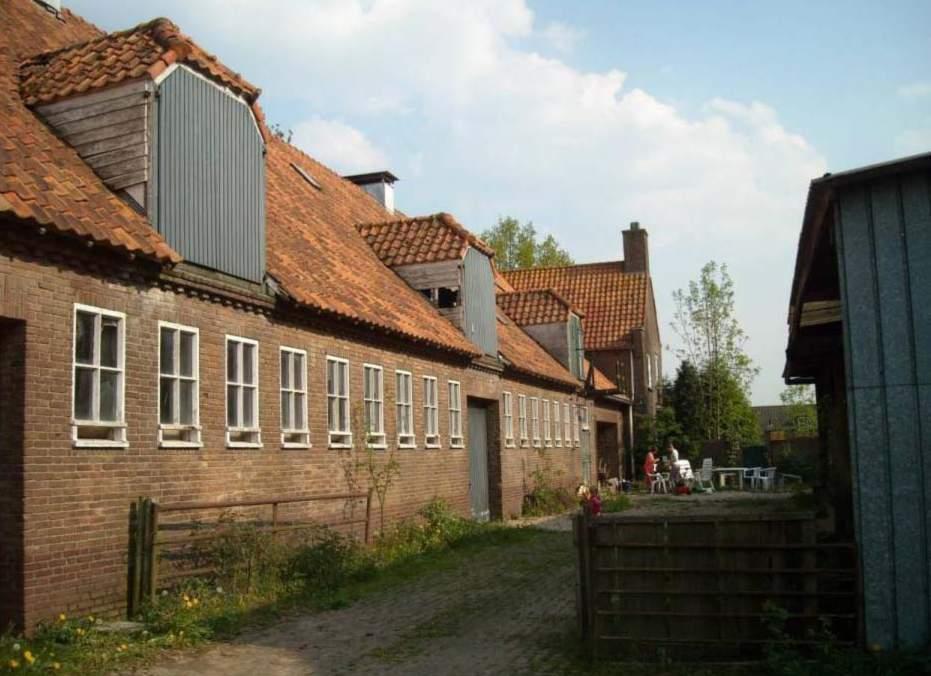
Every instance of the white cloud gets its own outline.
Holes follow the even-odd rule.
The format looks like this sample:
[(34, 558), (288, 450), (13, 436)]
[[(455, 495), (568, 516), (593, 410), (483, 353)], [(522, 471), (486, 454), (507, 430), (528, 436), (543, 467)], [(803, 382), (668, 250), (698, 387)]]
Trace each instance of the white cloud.
[[(709, 258), (732, 264), (742, 321), (751, 338), (751, 354), (764, 368), (760, 398), (775, 400), (785, 340), (784, 319), (799, 227), (808, 181), (826, 171), (825, 161), (807, 140), (783, 126), (777, 111), (761, 102), (713, 98), (696, 114), (688, 114), (644, 88), (627, 88), (624, 64), (602, 71), (585, 70), (525, 48), (527, 37), (544, 36), (555, 47), (569, 48), (579, 38), (568, 25), (537, 25), (525, 0), (473, 0), (469, 2), (436, 2), (432, 0), (278, 0), (272, 13), (264, 0), (239, 0), (232, 12), (230, 0), (165, 0), (158, 8), (225, 61), (265, 89), (265, 99), (309, 110), (305, 121), (295, 125), (295, 142), (341, 171), (364, 171), (385, 167), (389, 155), (411, 174), (399, 190), (408, 212), (450, 210), (475, 231), (485, 228), (502, 213), (534, 221), (541, 231), (553, 232), (580, 261), (620, 257), (619, 226), (638, 219), (649, 230), (664, 340), (672, 343), (670, 291), (686, 284)], [(124, 11), (121, 2), (95, 0), (87, 9), (92, 21), (106, 12)], [(351, 119), (358, 129), (338, 120)]]
[(548, 24), (541, 32), (541, 36), (553, 47), (560, 52), (565, 53), (571, 52), (575, 47), (577, 43), (583, 39), (586, 32), (562, 22), (554, 21)]
[(899, 87), (897, 93), (899, 97), (908, 101), (913, 101), (929, 97), (931, 97), (931, 82), (920, 81)]
[(906, 129), (895, 138), (895, 146), (898, 153), (902, 155), (910, 155), (931, 152), (931, 119), (928, 119), (928, 125), (922, 128)]
[(343, 174), (360, 173), (385, 169), (388, 165), (386, 155), (368, 140), (361, 131), (338, 120), (329, 120), (315, 117), (295, 125), (293, 142), (305, 150), (318, 160)]

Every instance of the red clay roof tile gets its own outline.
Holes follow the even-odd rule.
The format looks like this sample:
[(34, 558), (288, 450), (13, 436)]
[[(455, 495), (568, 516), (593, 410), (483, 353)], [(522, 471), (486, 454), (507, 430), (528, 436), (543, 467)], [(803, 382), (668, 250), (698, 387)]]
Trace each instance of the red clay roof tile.
[(569, 313), (573, 312), (580, 317), (585, 317), (581, 311), (573, 308), (562, 296), (552, 289), (536, 289), (528, 291), (499, 292), (496, 297), (498, 306), (502, 308), (506, 314), (520, 326), (551, 323), (568, 321)]
[(454, 217), (446, 213), (437, 213), (432, 215), (366, 223), (357, 226), (359, 231), (385, 265), (390, 267), (422, 263), (429, 263), (462, 258), (468, 246), (472, 246), (490, 257), (494, 255), (493, 249), (457, 222)]
[(579, 308), (585, 315), (583, 322), (586, 349), (603, 349), (624, 346), (630, 339), (630, 331), (645, 326), (647, 302), (650, 285), (649, 276), (642, 273), (624, 273), (623, 261), (615, 261), (562, 267), (514, 270), (501, 273), (516, 290), (554, 289), (574, 307)]

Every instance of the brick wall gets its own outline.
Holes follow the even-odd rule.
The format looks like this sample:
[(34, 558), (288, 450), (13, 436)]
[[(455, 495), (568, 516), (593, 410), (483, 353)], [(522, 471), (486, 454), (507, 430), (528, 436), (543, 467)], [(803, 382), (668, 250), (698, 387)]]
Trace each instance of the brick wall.
[[(27, 626), (58, 612), (101, 612), (122, 608), (125, 598), (125, 568), (128, 504), (138, 496), (150, 496), (163, 503), (332, 492), (346, 489), (338, 453), (327, 448), (325, 361), (329, 354), (350, 360), (350, 402), (361, 403), (363, 361), (384, 367), (385, 422), (389, 443), (396, 442), (394, 369), (410, 370), (414, 377), (414, 419), (418, 448), (396, 450), (402, 475), (387, 497), (386, 516), (390, 520), (410, 515), (435, 496), (445, 499), (461, 514), (469, 514), (468, 448), (449, 448), (448, 379), (462, 382), (463, 431), (468, 430), (466, 397), (475, 396), (498, 402), (503, 388), (514, 393), (514, 427), (518, 392), (549, 399), (580, 401), (573, 395), (513, 380), (502, 385), (502, 377), (438, 355), (407, 351), (404, 345), (371, 337), (364, 341), (344, 328), (318, 320), (301, 324), (285, 320), (282, 313), (263, 313), (158, 286), (140, 279), (124, 279), (5, 252), (0, 241), (0, 299), (0, 316), (25, 320), (24, 546), (24, 621)], [(75, 302), (126, 313), (126, 412), (128, 449), (74, 448), (70, 440), (73, 310)], [(197, 327), (200, 333), (200, 419), (204, 446), (196, 450), (157, 447), (158, 320)], [(225, 334), (259, 340), (261, 449), (228, 449), (225, 444)], [(311, 449), (282, 449), (279, 426), (279, 346), (306, 349)], [(490, 444), (489, 452), (499, 464), (499, 510), (504, 517), (518, 514), (529, 475), (542, 462), (537, 451)], [(438, 377), (441, 449), (423, 448), (423, 375)], [(565, 486), (577, 484), (581, 465), (577, 448), (548, 450)], [(14, 545), (7, 530), (0, 530), (4, 552)], [(497, 426), (504, 423), (497, 414), (490, 416)]]
[(22, 624), (23, 554), (23, 521), (22, 506), (23, 484), (23, 466), (22, 459), (25, 365), (25, 328), (23, 322), (0, 320), (0, 627), (5, 627), (8, 622)]

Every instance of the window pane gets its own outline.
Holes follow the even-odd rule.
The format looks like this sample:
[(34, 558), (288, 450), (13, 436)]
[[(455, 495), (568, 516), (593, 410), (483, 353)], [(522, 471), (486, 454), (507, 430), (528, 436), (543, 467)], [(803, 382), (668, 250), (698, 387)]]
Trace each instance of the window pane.
[(110, 422), (114, 422), (118, 420), (118, 391), (120, 375), (119, 372), (111, 371), (100, 371), (100, 420)]
[(305, 401), (305, 395), (301, 394), (296, 394), (294, 397), (294, 418), (293, 423), (295, 429), (305, 429), (306, 426), (305, 421), (305, 412), (306, 408)]
[(76, 319), (75, 354), (75, 360), (80, 363), (93, 363), (93, 351), (94, 329), (95, 315), (85, 312), (78, 311)]
[(195, 381), (180, 381), (180, 424), (192, 425), (196, 422), (194, 413), (195, 407)]
[(93, 399), (93, 391), (94, 369), (76, 368), (75, 373), (74, 414), (75, 418), (81, 420), (90, 420), (94, 418), (92, 403)]
[(280, 354), (280, 381), (282, 389), (290, 389), (291, 385), (291, 375), (290, 360), (291, 354), (283, 350)]
[(255, 427), (255, 397), (256, 391), (255, 387), (245, 387), (243, 393), (243, 425), (246, 427)]
[(180, 371), (183, 376), (190, 377), (194, 377), (194, 371), (196, 347), (196, 334), (189, 332), (180, 332)]
[(162, 328), (160, 332), (160, 373), (167, 375), (175, 374), (174, 359), (175, 330), (167, 328)]
[(164, 424), (170, 424), (175, 422), (173, 417), (174, 405), (174, 379), (162, 377), (160, 380), (160, 394), (159, 398), (160, 406), (160, 422)]
[(338, 364), (338, 392), (340, 396), (347, 396), (348, 392), (348, 377), (347, 364), (342, 362)]
[(333, 432), (338, 430), (338, 399), (331, 397), (328, 400), (328, 431)]
[(238, 412), (239, 390), (239, 386), (233, 385), (227, 385), (227, 424), (231, 427), (238, 427)]
[(344, 399), (339, 399), (339, 430), (344, 431), (348, 429), (348, 402)]
[(239, 367), (238, 350), (239, 344), (235, 341), (227, 341), (227, 380), (230, 382), (239, 382)]
[(245, 384), (254, 384), (255, 345), (247, 344), (243, 344), (242, 347), (243, 352), (242, 369), (242, 382)]
[(119, 319), (112, 317), (103, 316), (101, 319), (101, 347), (100, 364), (104, 366), (114, 367), (118, 367), (119, 331)]
[(304, 355), (295, 353), (292, 354), (293, 375), (292, 382), (292, 387), (297, 390), (304, 390), (304, 378), (305, 376)]
[(289, 392), (282, 391), (280, 399), (281, 413), (281, 425), (282, 429), (291, 429), (291, 396)]

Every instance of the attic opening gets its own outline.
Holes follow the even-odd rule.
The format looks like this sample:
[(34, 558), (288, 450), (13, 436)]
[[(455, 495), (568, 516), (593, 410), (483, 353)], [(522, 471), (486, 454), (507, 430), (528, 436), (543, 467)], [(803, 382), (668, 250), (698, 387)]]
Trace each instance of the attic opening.
[(460, 304), (460, 289), (452, 287), (435, 287), (437, 288), (420, 289), (421, 294), (435, 306), (441, 309), (449, 309), (458, 307)]

